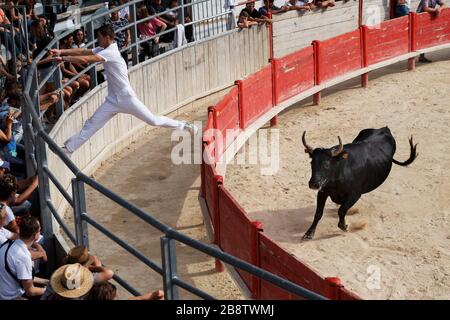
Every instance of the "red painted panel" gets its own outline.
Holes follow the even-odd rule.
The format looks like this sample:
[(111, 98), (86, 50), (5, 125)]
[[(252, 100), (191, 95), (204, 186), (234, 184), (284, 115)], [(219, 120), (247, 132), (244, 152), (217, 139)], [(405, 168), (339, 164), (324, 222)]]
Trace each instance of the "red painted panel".
[(240, 128), (245, 129), (260, 116), (273, 106), (272, 71), (272, 66), (269, 65), (259, 71), (254, 73), (244, 80), (237, 82), (240, 90), (239, 94), (240, 104)]
[(309, 46), (292, 54), (286, 56), (282, 58), (273, 60), (275, 76), (275, 94), (276, 98), (275, 103), (277, 104), (290, 98), (314, 86), (314, 53), (313, 46)]
[(437, 17), (428, 13), (421, 13), (416, 15), (415, 28), (415, 39), (416, 49), (421, 49), (448, 43), (450, 42), (450, 7), (442, 10), (441, 14)]
[(361, 300), (361, 298), (355, 294), (346, 289), (342, 287), (343, 288), (339, 288), (339, 300)]
[(354, 31), (340, 35), (334, 38), (323, 41), (318, 41), (317, 49), (318, 51), (318, 84), (322, 83), (347, 73), (358, 69), (362, 67), (362, 62), (361, 37), (359, 29)]
[[(214, 164), (210, 164), (204, 163), (204, 181), (205, 199), (213, 225), (214, 227), (216, 220), (215, 213), (217, 210), (217, 184), (215, 178), (214, 178), (217, 174)], [(211, 146), (206, 146), (205, 149), (209, 148)], [(206, 158), (205, 162), (209, 160)], [(209, 152), (208, 149), (205, 153)]]
[(238, 87), (234, 86), (228, 94), (224, 96), (222, 100), (213, 108), (214, 128), (218, 130), (215, 133), (216, 152), (217, 158), (220, 157), (228, 145), (234, 141), (239, 132), (239, 117), (238, 94)]
[[(220, 225), (220, 246), (224, 251), (233, 255), (250, 263), (253, 263), (254, 256), (253, 253), (257, 250), (254, 247), (255, 242), (253, 229), (254, 229), (243, 208), (237, 203), (229, 192), (222, 186), (219, 190), (219, 218), (222, 223)], [(252, 276), (244, 271), (237, 270), (248, 287), (251, 292), (253, 292)]]
[[(260, 234), (260, 260), (261, 268), (287, 279), (319, 294), (323, 294), (327, 288), (328, 284), (316, 273), (285, 250), (281, 248), (270, 239), (263, 234)], [(302, 298), (277, 287), (263, 280), (261, 282), (261, 295), (258, 299), (302, 299)]]
[(406, 16), (383, 22), (379, 25), (371, 27), (364, 26), (364, 38), (367, 57), (366, 65), (369, 65), (392, 58), (396, 56), (408, 53), (409, 49), (409, 16)]

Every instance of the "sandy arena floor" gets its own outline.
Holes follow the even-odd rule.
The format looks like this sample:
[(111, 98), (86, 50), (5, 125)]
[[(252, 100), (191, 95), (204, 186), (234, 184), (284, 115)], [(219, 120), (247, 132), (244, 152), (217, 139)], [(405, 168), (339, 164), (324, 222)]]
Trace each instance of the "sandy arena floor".
[[(420, 66), (413, 72), (405, 71), (405, 62), (371, 74), (368, 89), (359, 87), (359, 79), (348, 82), (324, 96), (320, 106), (303, 105), (290, 108), (279, 117), (280, 143), (280, 170), (273, 176), (262, 176), (257, 165), (228, 165), (225, 184), (252, 218), (263, 222), (264, 232), (286, 249), (324, 276), (339, 276), (347, 288), (367, 299), (450, 299), (450, 66), (450, 51), (428, 55), (437, 62)], [(345, 234), (338, 229), (337, 206), (328, 200), (325, 212), (312, 241), (302, 242), (302, 237), (313, 220), (317, 193), (307, 187), (311, 172), (308, 158), (301, 143), (301, 133), (306, 129), (309, 145), (330, 147), (336, 144), (339, 134), (345, 144), (351, 142), (362, 129), (386, 126), (390, 128), (397, 142), (396, 160), (404, 161), (409, 157), (408, 137), (412, 134), (418, 146), (419, 158), (408, 168), (394, 165), (389, 177), (381, 187), (363, 196), (356, 205), (358, 212), (346, 217), (351, 231)]]

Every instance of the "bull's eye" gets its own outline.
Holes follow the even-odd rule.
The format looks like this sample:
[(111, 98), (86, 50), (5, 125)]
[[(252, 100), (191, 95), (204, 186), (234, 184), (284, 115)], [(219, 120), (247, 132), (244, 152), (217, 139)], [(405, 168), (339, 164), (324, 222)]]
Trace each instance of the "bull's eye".
[(324, 162), (323, 165), (324, 170), (325, 169), (329, 169), (330, 167), (330, 163), (328, 162)]

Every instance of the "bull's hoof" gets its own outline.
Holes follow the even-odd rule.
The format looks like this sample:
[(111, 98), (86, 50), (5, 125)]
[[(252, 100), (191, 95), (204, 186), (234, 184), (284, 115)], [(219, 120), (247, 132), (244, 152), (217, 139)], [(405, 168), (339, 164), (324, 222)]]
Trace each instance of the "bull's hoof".
[(304, 237), (301, 239), (305, 240), (312, 240), (314, 235), (315, 234), (307, 233), (303, 236)]
[(344, 223), (339, 223), (338, 226), (342, 231), (347, 232), (348, 230), (348, 225)]

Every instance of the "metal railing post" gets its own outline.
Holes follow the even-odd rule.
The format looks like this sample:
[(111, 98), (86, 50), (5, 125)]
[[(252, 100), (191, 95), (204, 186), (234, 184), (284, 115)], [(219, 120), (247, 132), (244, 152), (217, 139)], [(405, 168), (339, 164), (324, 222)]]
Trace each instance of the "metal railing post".
[[(12, 43), (13, 48), (11, 48), (11, 56), (13, 61), (13, 65), (16, 66), (17, 65), (16, 56), (17, 56), (16, 51), (15, 32), (14, 26), (12, 23), (9, 27), (10, 29), (10, 34), (13, 40), (11, 41)], [(13, 69), (13, 75), (17, 80), (17, 68), (15, 67)]]
[[(24, 139), (25, 155), (25, 162), (26, 166), (27, 176), (32, 176), (36, 174), (37, 166), (35, 155), (35, 148), (34, 144), (35, 138), (35, 134), (33, 131), (32, 120), (31, 116), (27, 107), (22, 108), (22, 117), (24, 134), (23, 141)], [(32, 90), (37, 90), (37, 69), (34, 69), (33, 81), (31, 86)], [(26, 103), (24, 98), (22, 103)], [(35, 106), (29, 106), (32, 108)]]
[[(59, 118), (62, 114), (64, 111), (64, 96), (62, 90), (61, 91), (62, 85), (62, 76), (59, 65), (54, 71), (53, 76), (54, 82), (58, 91), (59, 98), (55, 105), (55, 109), (56, 115)], [(59, 49), (59, 42), (56, 42), (54, 46), (55, 49)]]
[(161, 237), (161, 254), (162, 260), (163, 280), (163, 284), (165, 299), (170, 300), (179, 300), (179, 293), (178, 286), (174, 285), (173, 280), (177, 275), (177, 268), (176, 255), (175, 240), (172, 239), (165, 236)]
[(136, 4), (134, 3), (129, 7), (130, 9), (130, 20), (132, 21), (131, 34), (132, 54), (132, 62), (133, 66), (138, 64), (139, 62), (139, 51), (138, 38), (137, 25), (136, 23), (137, 19), (136, 8)]
[[(93, 41), (95, 40), (95, 34), (93, 22), (91, 19), (86, 25), (86, 30), (87, 40), (88, 42), (92, 42), (92, 48), (96, 47), (95, 46)], [(91, 80), (91, 89), (95, 88), (97, 86), (98, 82), (96, 68), (94, 65), (89, 71), (89, 73)]]
[(82, 213), (86, 213), (86, 206), (85, 195), (84, 182), (80, 181), (73, 177), (72, 182), (72, 189), (74, 206), (73, 207), (74, 213), (75, 233), (76, 237), (77, 245), (83, 245), (89, 247), (88, 230), (87, 222), (82, 219)]
[[(35, 175), (35, 170), (29, 160), (34, 161), (34, 150), (36, 153), (36, 163), (35, 163), (38, 176), (38, 181), (39, 187), (38, 191), (41, 220), (41, 226), (43, 234), (46, 251), (50, 253), (48, 256), (48, 271), (53, 269), (55, 260), (54, 255), (54, 240), (53, 219), (52, 214), (47, 204), (47, 200), (51, 198), (50, 193), (49, 179), (43, 170), (44, 166), (47, 166), (47, 154), (45, 141), (37, 134), (34, 140), (35, 142), (34, 149), (33, 147), (32, 126), (25, 125), (24, 129), (25, 139), (25, 146), (27, 154), (27, 173), (30, 175)], [(36, 68), (31, 86), (31, 93), (38, 89), (38, 82)], [(26, 106), (24, 109), (36, 107), (39, 108), (39, 95), (37, 94), (31, 100), (34, 105)], [(24, 114), (26, 123), (31, 123), (31, 118), (28, 109)]]

